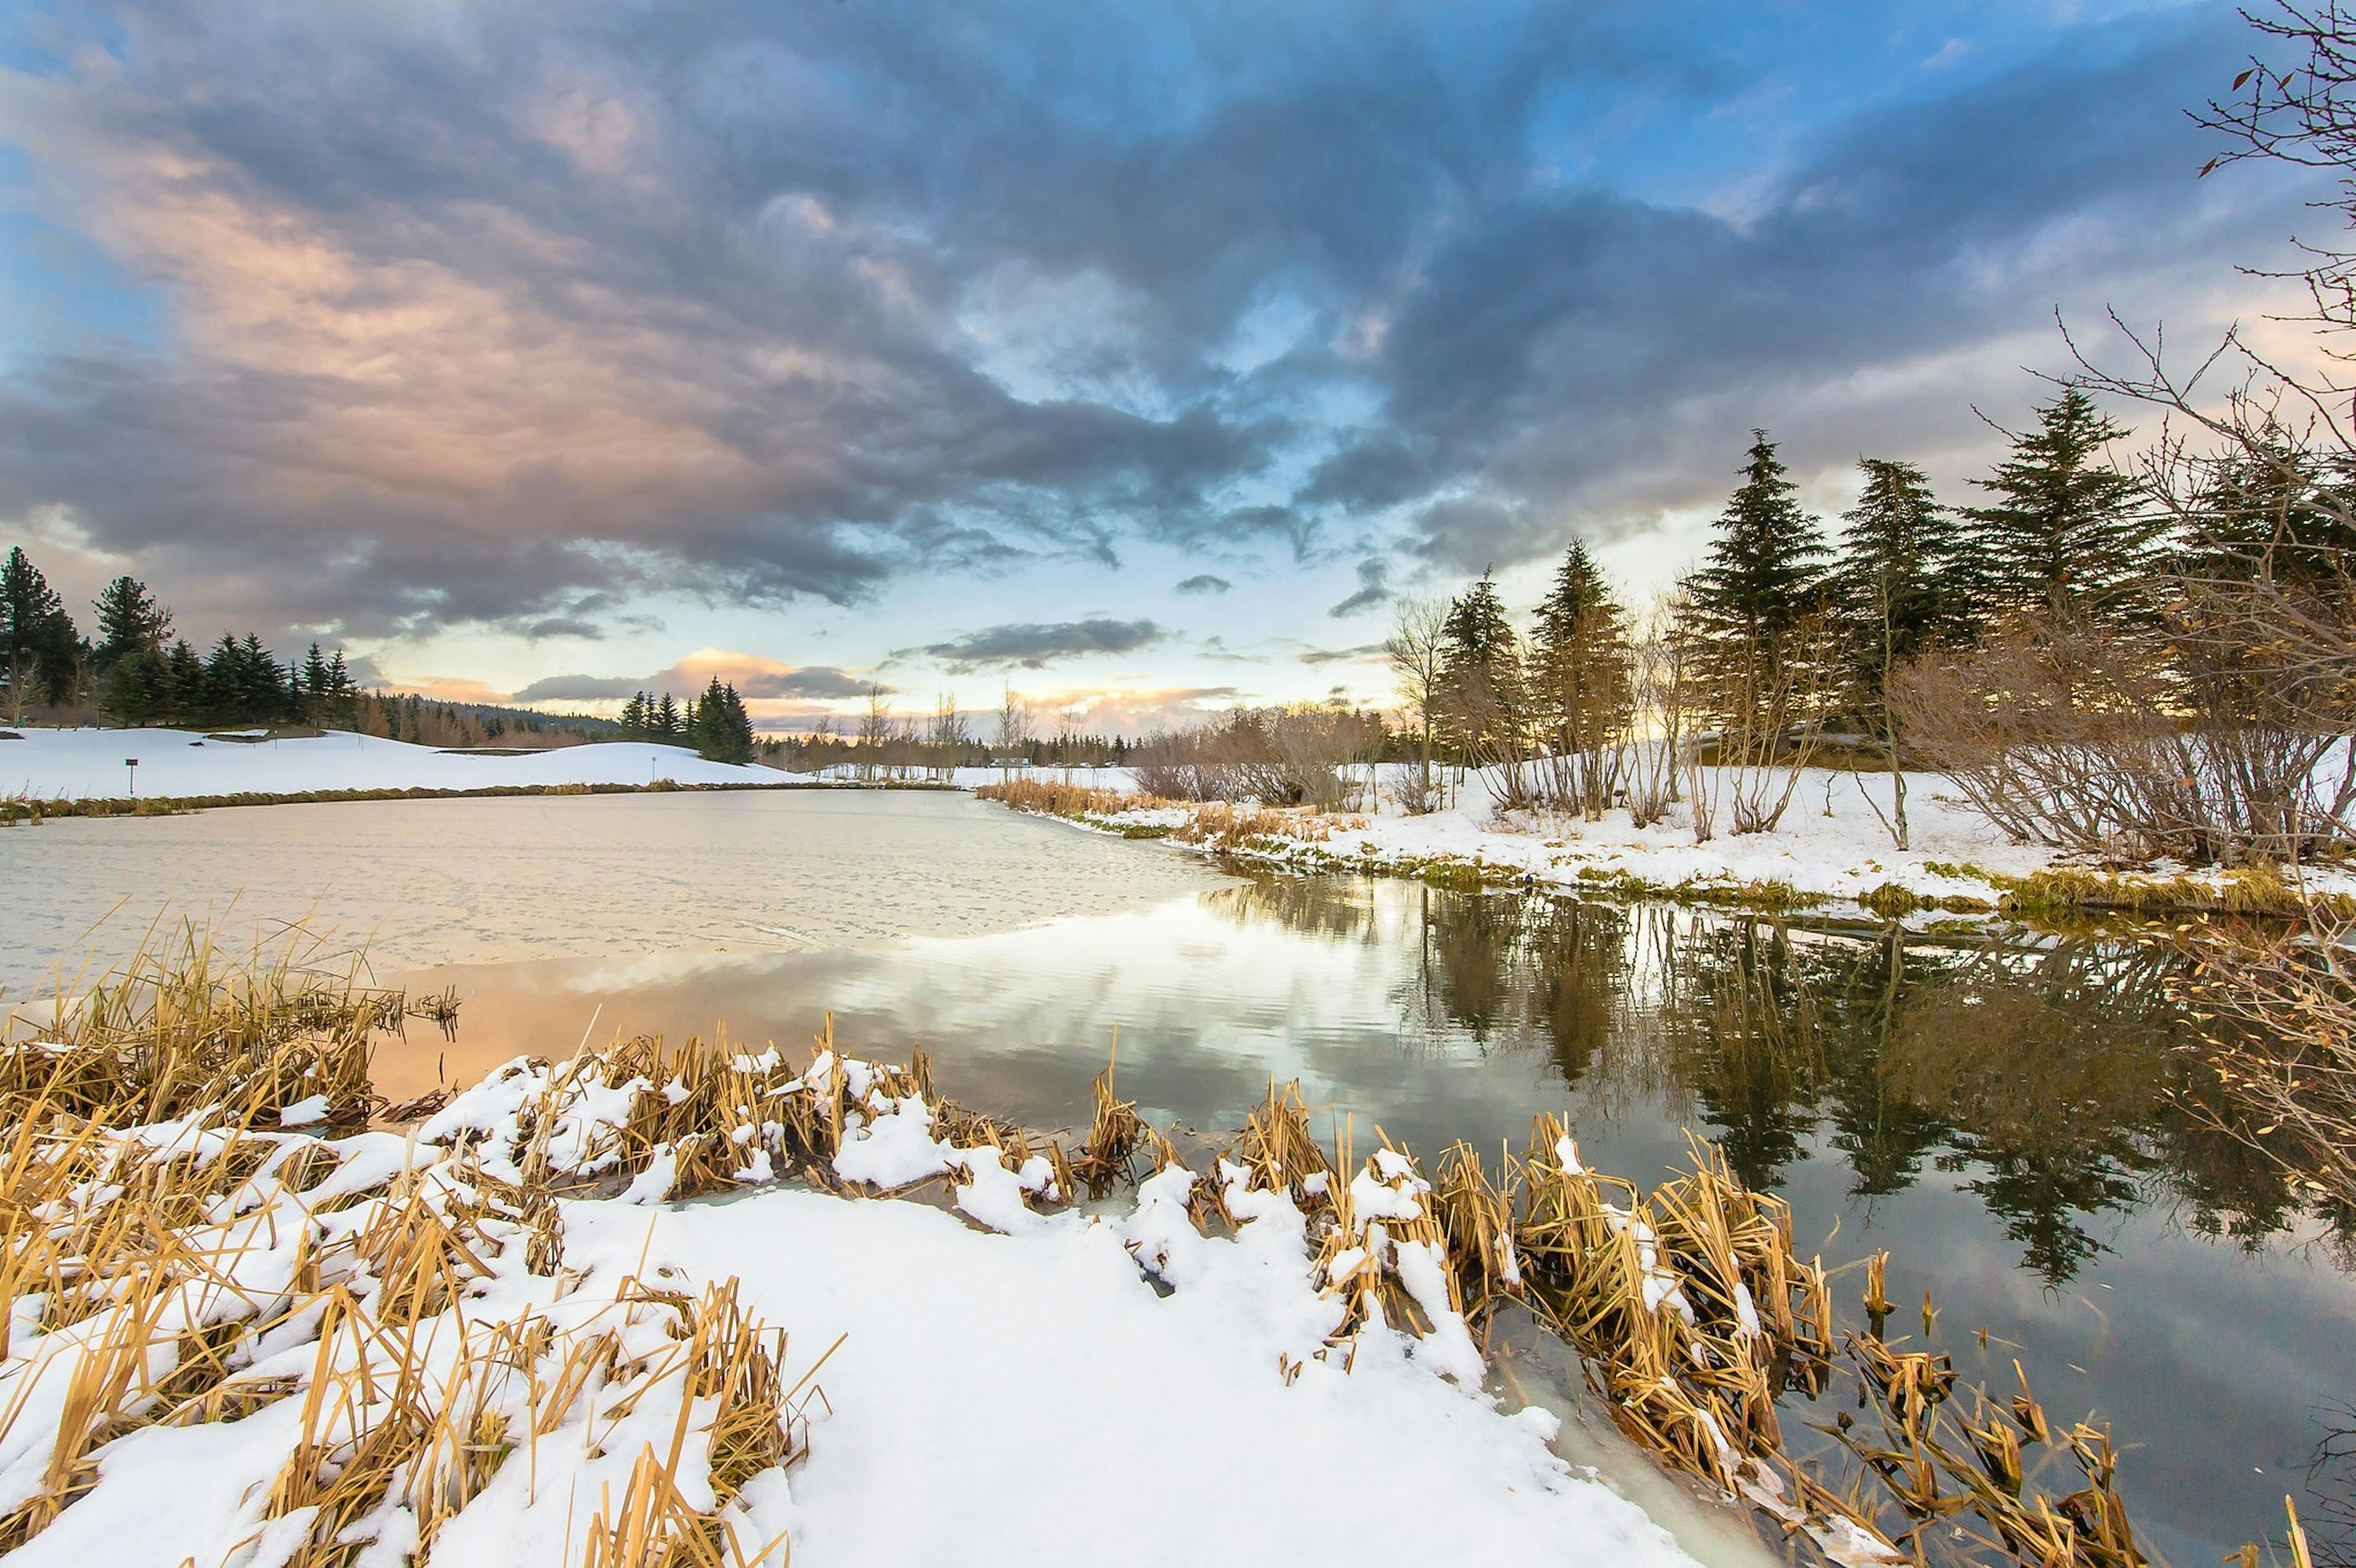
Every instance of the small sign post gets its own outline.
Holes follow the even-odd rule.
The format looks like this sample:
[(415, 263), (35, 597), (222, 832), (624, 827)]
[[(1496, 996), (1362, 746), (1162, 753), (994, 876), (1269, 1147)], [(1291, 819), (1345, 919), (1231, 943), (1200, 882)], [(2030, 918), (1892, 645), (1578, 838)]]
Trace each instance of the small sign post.
[(130, 798), (135, 801), (136, 797), (135, 772), (140, 761), (137, 757), (125, 758), (130, 791)]

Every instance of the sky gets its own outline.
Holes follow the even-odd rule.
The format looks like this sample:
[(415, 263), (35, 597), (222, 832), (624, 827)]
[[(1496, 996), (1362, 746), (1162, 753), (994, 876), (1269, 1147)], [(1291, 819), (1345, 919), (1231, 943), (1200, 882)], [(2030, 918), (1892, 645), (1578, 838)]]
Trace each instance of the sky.
[(1574, 538), (1641, 603), (1697, 561), (1756, 426), (1776, 438), (1808, 505), (1837, 524), (1861, 454), (1918, 461), (1957, 503), (2068, 361), (2055, 315), (2092, 329), (2108, 309), (2188, 343), (2280, 305), (2279, 287), (2238, 270), (2285, 264), (2316, 188), (2256, 165), (2195, 177), (2215, 146), (2183, 112), (2227, 85), (2255, 41), (2230, 5), (1997, 0), (1642, 4), (1167, 3), (571, 0), (74, 0), (0, 8), (0, 544), (23, 543), (75, 607), (123, 571), (154, 586), (194, 641), (252, 627), (284, 652), (316, 638), (380, 680), (447, 696), (609, 711), (631, 689), (734, 679), (765, 728), (794, 728), (884, 687), (902, 710), (993, 709), (1007, 687), (1093, 727), (1139, 731), (1240, 702), (1390, 699), (1379, 646), (1403, 598), (1454, 593), (1485, 570), (1525, 608)]

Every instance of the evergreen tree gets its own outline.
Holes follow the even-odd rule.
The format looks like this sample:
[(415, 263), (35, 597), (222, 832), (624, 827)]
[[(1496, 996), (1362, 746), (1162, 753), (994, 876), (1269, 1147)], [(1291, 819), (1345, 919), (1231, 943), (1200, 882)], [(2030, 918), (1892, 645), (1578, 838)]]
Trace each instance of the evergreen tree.
[(1595, 744), (1624, 715), (1630, 698), (1624, 613), (1583, 542), (1574, 539), (1558, 569), (1549, 592), (1537, 607), (1527, 679), (1533, 700), (1559, 746), (1576, 749)]
[(752, 761), (753, 739), (748, 713), (733, 685), (725, 685), (714, 675), (700, 699), (692, 704), (693, 718), (689, 727), (689, 737), (700, 755), (708, 760), (731, 763), (746, 763)]
[(241, 651), (234, 635), (225, 632), (206, 655), (201, 699), (197, 705), (205, 722), (218, 724), (233, 722), (238, 713), (245, 683), (241, 676)]
[(272, 651), (263, 645), (257, 634), (249, 633), (241, 645), (239, 667), (242, 722), (264, 724), (274, 722), (290, 716), (286, 682)]
[(2262, 433), (2260, 451), (2234, 453), (2208, 464), (2196, 495), (2185, 566), (2191, 574), (2213, 579), (2270, 576), (2277, 581), (2311, 584), (2331, 582), (2356, 573), (2356, 528), (2347, 520), (2356, 514), (2356, 478), (2344, 463), (2330, 465), (2271, 423)]
[(1799, 508), (1795, 488), (1765, 431), (1754, 429), (1742, 479), (1719, 520), (1707, 567), (1691, 579), (1692, 603), (1702, 628), (1719, 644), (1760, 651), (1771, 659), (1779, 657), (1786, 635), (1804, 618), (1821, 608), (1826, 551), (1818, 522)]
[(304, 721), (315, 725), (323, 725), (327, 722), (331, 697), (328, 666), (319, 645), (315, 640), (309, 645), (300, 672), (293, 675), (292, 685), (297, 694)]
[(1898, 668), (1936, 642), (1966, 636), (1971, 624), (1962, 575), (1960, 532), (1951, 514), (1938, 504), (1922, 472), (1912, 464), (1864, 457), (1859, 465), (1866, 480), (1858, 503), (1844, 516), (1843, 551), (1833, 579), (1839, 647), (1847, 659), (1846, 702), (1857, 720), (1881, 743), (1887, 756), (1891, 807), (1884, 820), (1901, 851), (1911, 846), (1902, 740), (1888, 703), (1889, 682)]
[(1512, 748), (1525, 706), (1518, 640), (1489, 571), (1463, 595), (1452, 602), (1442, 626), (1440, 669), (1449, 735), (1463, 751), (1468, 761), (1495, 761)]
[(241, 639), (225, 632), (205, 660), (196, 697), (185, 702), (193, 720), (211, 724), (263, 725), (280, 722), (297, 716), (295, 686), (299, 677), (291, 670), (282, 670), (273, 655), (253, 633)]
[(680, 712), (672, 696), (667, 691), (662, 697), (656, 711), (651, 728), (656, 737), (664, 741), (673, 741), (680, 737), (681, 731)]
[(186, 639), (176, 640), (167, 656), (164, 719), (171, 724), (189, 724), (201, 721), (209, 695), (205, 665), (194, 648)]
[(21, 548), (12, 548), (0, 573), (0, 678), (7, 682), (12, 709), (20, 720), (23, 708), (37, 696), (51, 705), (65, 703), (73, 699), (80, 672), (81, 642), (58, 595)]
[(169, 721), (173, 716), (171, 672), (166, 655), (153, 648), (136, 647), (118, 656), (101, 685), (100, 706), (108, 716), (123, 725), (136, 727)]
[(326, 721), (348, 727), (357, 724), (359, 690), (347, 667), (343, 651), (339, 648), (329, 659), (327, 670)]
[(1832, 602), (1868, 699), (1879, 703), (1883, 671), (1914, 657), (1931, 644), (1966, 635), (1970, 623), (1962, 534), (1952, 513), (1938, 503), (1922, 471), (1913, 464), (1888, 459), (1860, 459), (1865, 484), (1857, 505), (1843, 516), (1842, 552), (1833, 573)]
[(1582, 540), (1574, 540), (1568, 549), (1548, 592), (1537, 609), (1533, 640), (1535, 657), (1547, 665), (1560, 665), (1591, 657), (1605, 650), (1616, 651), (1624, 641), (1625, 614)]
[(647, 696), (643, 691), (633, 693), (624, 705), (619, 718), (617, 734), (623, 740), (641, 739), (647, 732)]
[(2087, 395), (2073, 389), (2037, 411), (2036, 428), (2011, 435), (2011, 451), (1987, 479), (1973, 482), (1996, 498), (1991, 505), (1963, 511), (1975, 563), (1972, 589), (1984, 616), (2040, 613), (2117, 623), (2139, 618), (2133, 592), (2164, 529), (2137, 508), (2136, 482), (2104, 462), (2104, 447), (2127, 432), (2099, 411)]
[(172, 630), (172, 618), (138, 581), (125, 574), (111, 581), (93, 603), (99, 637), (91, 660), (91, 675), (102, 681), (123, 658), (143, 651), (160, 655)]
[(1464, 595), (1452, 602), (1443, 627), (1443, 669), (1466, 677), (1477, 676), (1501, 686), (1511, 685), (1517, 671), (1518, 641), (1490, 572), (1486, 572)]

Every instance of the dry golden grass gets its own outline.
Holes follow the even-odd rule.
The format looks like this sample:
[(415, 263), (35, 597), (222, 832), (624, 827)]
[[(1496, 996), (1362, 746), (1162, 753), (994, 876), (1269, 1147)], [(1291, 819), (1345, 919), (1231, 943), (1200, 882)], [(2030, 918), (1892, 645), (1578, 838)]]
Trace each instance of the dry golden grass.
[(406, 1009), (402, 994), (361, 987), (349, 967), (340, 973), (315, 968), (319, 945), (295, 933), (272, 949), (234, 956), (222, 953), (207, 932), (186, 926), (151, 931), (133, 957), (77, 996), (59, 995), (42, 1021), (14, 1023), (0, 1039), (0, 1119), (19, 1126), (38, 1109), (118, 1125), (161, 1122), (218, 1105), (235, 1125), (274, 1125), (276, 1112), (315, 1096), (325, 1096), (330, 1123), (358, 1125), (377, 1104), (369, 1075), (370, 1035), (398, 1025)]
[(1305, 810), (1268, 808), (1257, 805), (1216, 802), (1189, 805), (1187, 821), (1171, 830), (1170, 839), (1210, 848), (1235, 849), (1274, 843), (1323, 843), (1339, 828), (1363, 828), (1364, 819), (1339, 818)]
[(1337, 816), (1302, 808), (1271, 808), (1248, 803), (1173, 801), (1048, 781), (1017, 780), (977, 788), (976, 797), (997, 801), (1017, 810), (1108, 826), (1126, 813), (1173, 808), (1184, 812), (1185, 819), (1173, 827), (1135, 830), (1202, 848), (1226, 851), (1328, 841), (1335, 831), (1364, 829), (1364, 818)]
[(978, 798), (998, 801), (1014, 810), (1069, 818), (1099, 818), (1169, 804), (1145, 796), (1116, 790), (1096, 788), (1051, 780), (1022, 778), (978, 787), (974, 793)]
[[(0, 1552), (31, 1541), (91, 1488), (106, 1445), (147, 1425), (241, 1421), (270, 1403), (298, 1399), (298, 1436), (268, 1492), (264, 1527), (293, 1530), (292, 1564), (347, 1564), (365, 1543), (350, 1533), (396, 1501), (416, 1520), (420, 1553), (503, 1466), (594, 1396), (605, 1417), (664, 1386), (679, 1390), (674, 1440), (654, 1461), (666, 1486), (694, 1411), (716, 1504), (699, 1512), (649, 1479), (631, 1483), (664, 1505), (615, 1515), (589, 1555), (603, 1563), (761, 1562), (778, 1542), (741, 1549), (722, 1512), (749, 1477), (801, 1456), (809, 1378), (785, 1379), (785, 1341), (742, 1310), (731, 1282), (695, 1299), (626, 1281), (616, 1306), (562, 1333), (542, 1317), (483, 1318), (462, 1305), (509, 1249), (522, 1248), (532, 1274), (558, 1274), (562, 1244), (542, 1148), (514, 1183), (492, 1181), (461, 1154), (449, 1163), (457, 1182), (413, 1167), (345, 1180), (345, 1151), (276, 1125), (285, 1104), (319, 1093), (365, 1115), (367, 1035), (402, 1017), (400, 998), (281, 960), (237, 967), (191, 933), (11, 1039), (0, 1163), (0, 1439), (37, 1420), (43, 1464), (35, 1493), (0, 1517)], [(309, 1376), (255, 1378), (241, 1372), (266, 1334), (281, 1344), (315, 1343)], [(249, 1257), (276, 1254), (291, 1236), (294, 1266), (284, 1284), (258, 1286), (239, 1273)], [(37, 1403), (34, 1369), (58, 1365), (64, 1398)], [(658, 1350), (646, 1351), (648, 1317), (663, 1326)], [(518, 1387), (530, 1419), (509, 1431)]]

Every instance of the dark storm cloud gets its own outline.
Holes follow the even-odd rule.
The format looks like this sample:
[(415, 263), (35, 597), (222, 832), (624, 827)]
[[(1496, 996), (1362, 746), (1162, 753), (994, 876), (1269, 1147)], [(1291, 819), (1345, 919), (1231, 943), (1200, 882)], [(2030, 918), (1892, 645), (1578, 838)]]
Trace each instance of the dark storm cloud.
[(866, 696), (878, 683), (830, 667), (782, 667), (753, 656), (723, 654), (698, 657), (647, 677), (556, 676), (536, 680), (512, 694), (519, 702), (625, 699), (643, 690), (689, 696), (701, 691), (713, 676), (733, 686), (745, 699), (841, 699)]
[(1550, 552), (1575, 527), (1622, 531), (1670, 506), (1705, 501), (1730, 489), (1748, 425), (1762, 421), (1794, 441), (1799, 465), (1852, 460), (1859, 443), (1970, 439), (1963, 411), (1973, 400), (2015, 406), (2042, 390), (2009, 365), (1947, 370), (1997, 378), (1944, 387), (1924, 417), (1911, 394), (1883, 411), (1839, 390), (1849, 379), (2008, 335), (2039, 334), (2046, 366), (2064, 357), (2049, 324), (2057, 303), (2091, 317), (2121, 293), (2152, 306), (2230, 279), (2232, 263), (2276, 250), (2294, 220), (2277, 186), (2261, 206), (2281, 227), (2252, 226), (2222, 191), (2195, 192), (2203, 144), (2179, 110), (2206, 91), (2235, 34), (2232, 17), (2171, 17), (2122, 52), (2112, 33), (1946, 99), (1875, 112), (1812, 141), (1800, 162), (1738, 219), (1658, 206), (1603, 189), (1552, 191), (1499, 203), (1436, 253), (1384, 338), (1384, 420), (1321, 464), (1307, 494), (1348, 507), (1413, 507), (1419, 553), (1465, 573)]
[(648, 688), (648, 680), (626, 677), (604, 677), (581, 675), (567, 675), (543, 678), (533, 682), (512, 693), (513, 699), (519, 702), (626, 699)]
[(1331, 608), (1328, 614), (1334, 618), (1344, 618), (1377, 606), (1390, 599), (1391, 592), (1387, 585), (1389, 567), (1387, 560), (1379, 557), (1370, 557), (1359, 560), (1356, 570), (1360, 587)]
[(1181, 594), (1224, 594), (1231, 591), (1233, 585), (1229, 580), (1211, 573), (1201, 573), (1183, 579), (1175, 584), (1174, 591)]
[[(1044, 557), (1116, 563), (1127, 540), (1330, 559), (1398, 532), (1429, 567), (1468, 571), (1552, 552), (1568, 528), (1620, 532), (1723, 488), (1751, 423), (1793, 437), (1795, 466), (1958, 427), (2002, 389), (1966, 379), (1893, 398), (1841, 392), (1877, 373), (2036, 329), (2054, 303), (2188, 296), (2290, 226), (2291, 206), (2262, 180), (2190, 182), (2204, 151), (2179, 116), (2243, 46), (2233, 19), (2200, 11), (2119, 18), (2058, 37), (2027, 65), (1819, 129), (1742, 197), (1675, 205), (1542, 138), (1563, 102), (1665, 102), (1696, 123), (1764, 80), (1737, 49), (1601, 8), (1472, 9), (1451, 18), (1218, 5), (1195, 15), (1100, 13), (1082, 33), (1044, 3), (950, 15), (899, 5), (219, 6), (156, 0), (67, 11), (52, 66), (12, 83), (0, 136), (25, 153), (45, 217), (100, 239), (131, 286), (169, 303), (152, 342), (94, 312), (70, 355), (24, 360), (0, 380), (0, 517), (53, 505), (155, 579), (206, 573), (264, 619), (378, 635), (483, 624), (527, 636), (587, 635), (650, 589), (739, 603), (872, 601), (905, 572), (1005, 573)], [(1151, 622), (1003, 626), (924, 650), (961, 668), (1143, 646)], [(1274, 300), (1295, 324), (1244, 356)], [(1333, 613), (1380, 603), (1379, 572)]]
[(931, 645), (917, 650), (957, 672), (1003, 667), (1040, 667), (1054, 660), (1090, 654), (1131, 652), (1162, 640), (1167, 634), (1151, 620), (1092, 619), (1057, 624), (1008, 624), (987, 628), (951, 641)]
[(841, 670), (825, 667), (808, 667), (786, 672), (752, 672), (736, 680), (741, 695), (749, 698), (842, 699), (866, 696), (878, 685), (871, 678), (851, 675)]

